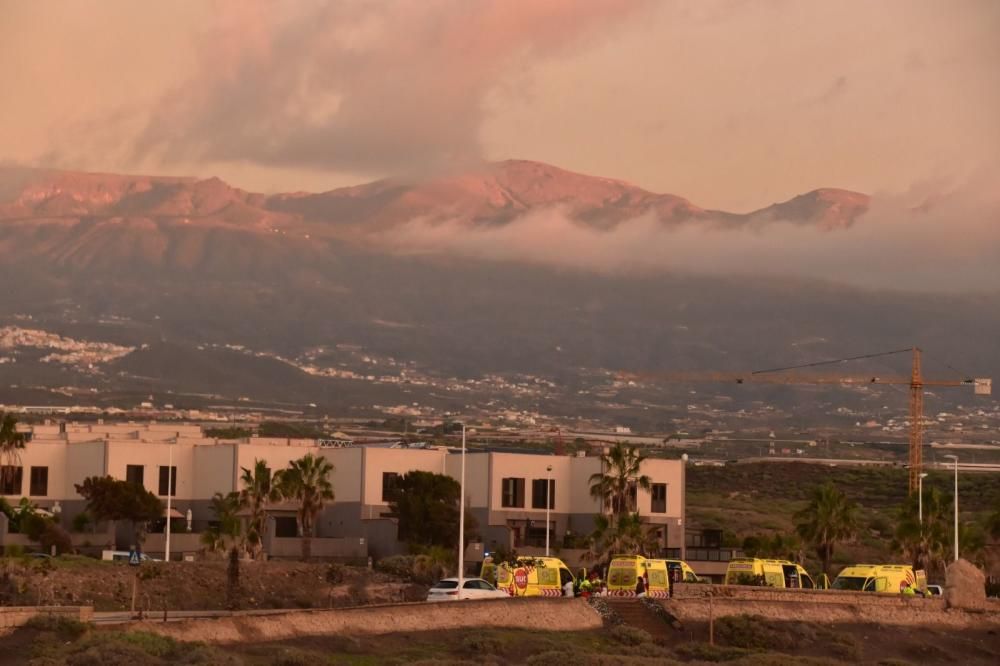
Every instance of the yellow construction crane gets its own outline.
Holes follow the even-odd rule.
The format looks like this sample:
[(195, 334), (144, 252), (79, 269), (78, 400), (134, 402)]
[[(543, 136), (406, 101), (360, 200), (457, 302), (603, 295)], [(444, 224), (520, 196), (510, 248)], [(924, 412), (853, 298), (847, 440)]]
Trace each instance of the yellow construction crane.
[[(910, 422), (909, 445), (909, 493), (913, 493), (917, 489), (919, 476), (922, 471), (924, 389), (930, 387), (946, 387), (973, 386), (975, 395), (991, 395), (991, 379), (977, 378), (955, 379), (926, 379), (922, 373), (922, 353), (919, 347), (906, 349), (755, 371), (746, 374), (713, 372), (697, 373), (619, 373), (618, 378), (629, 379), (678, 382), (716, 381), (734, 383), (846, 385), (876, 384), (909, 386), (910, 392), (909, 408)], [(897, 354), (912, 353), (912, 366), (910, 376), (835, 375), (818, 374), (804, 374), (796, 371), (805, 369)]]

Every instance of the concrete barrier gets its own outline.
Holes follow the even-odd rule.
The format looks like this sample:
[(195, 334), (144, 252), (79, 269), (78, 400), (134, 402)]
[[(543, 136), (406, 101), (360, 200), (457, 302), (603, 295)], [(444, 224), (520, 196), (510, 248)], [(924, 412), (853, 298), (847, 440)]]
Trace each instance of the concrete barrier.
[(288, 640), (296, 637), (332, 634), (369, 635), (402, 632), (420, 632), (482, 627), (534, 629), (543, 628), (548, 631), (575, 631), (598, 630), (603, 626), (600, 616), (582, 599), (551, 599), (535, 598), (500, 600), (401, 604), (337, 610), (300, 611), (276, 615), (239, 615), (209, 620), (193, 620), (167, 623), (145, 622), (133, 626), (181, 640), (227, 644), (246, 640), (265, 641)]

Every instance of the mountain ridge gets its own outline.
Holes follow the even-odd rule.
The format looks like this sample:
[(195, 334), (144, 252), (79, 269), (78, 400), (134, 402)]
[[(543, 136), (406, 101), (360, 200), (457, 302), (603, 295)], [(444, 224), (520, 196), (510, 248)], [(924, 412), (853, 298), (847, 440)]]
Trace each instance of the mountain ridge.
[(530, 210), (555, 205), (567, 206), (572, 217), (606, 229), (649, 212), (667, 224), (699, 219), (727, 222), (779, 220), (804, 224), (821, 219), (828, 228), (850, 226), (868, 208), (868, 195), (835, 188), (820, 188), (748, 213), (734, 213), (703, 208), (675, 194), (655, 193), (618, 179), (580, 174), (543, 163), (524, 160), (508, 160), (483, 164), (460, 172), (416, 180), (391, 178), (315, 193), (294, 192), (269, 195), (245, 191), (216, 178), (131, 175), (51, 170), (29, 170), (20, 174), (24, 185), (0, 188), (0, 221), (86, 217), (188, 217), (209, 221), (232, 222), (257, 216), (257, 221), (365, 224), (377, 228), (391, 227), (417, 218), (452, 219), (471, 224), (502, 224)]

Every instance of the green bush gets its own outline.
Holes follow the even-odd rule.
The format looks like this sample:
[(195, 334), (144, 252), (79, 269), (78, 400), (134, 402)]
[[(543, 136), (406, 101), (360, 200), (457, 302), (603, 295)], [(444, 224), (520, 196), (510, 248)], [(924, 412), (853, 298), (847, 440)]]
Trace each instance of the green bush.
[(25, 535), (33, 541), (38, 541), (51, 523), (51, 521), (33, 512), (29, 512), (24, 514), (21, 518), (19, 526), (19, 532)]
[(439, 580), (447, 574), (447, 570), (444, 564), (436, 559), (433, 555), (407, 555), (403, 556), (393, 556), (379, 560), (375, 565), (376, 570), (415, 582), (425, 584), (432, 584)]
[(503, 642), (492, 636), (486, 636), (479, 634), (471, 634), (462, 639), (461, 647), (464, 652), (474, 655), (499, 655), (503, 653)]
[(717, 663), (739, 659), (752, 653), (748, 650), (732, 647), (714, 646), (707, 643), (686, 643), (674, 648), (675, 654), (682, 659), (693, 661)]
[(7, 557), (14, 558), (23, 557), (25, 553), (25, 550), (23, 546), (16, 544), (12, 544), (4, 546), (4, 556)]
[(39, 538), (39, 542), (45, 552), (51, 552), (54, 545), (57, 554), (61, 554), (70, 553), (73, 549), (72, 540), (70, 534), (64, 529), (58, 525), (53, 523), (49, 523)]
[(715, 621), (715, 632), (721, 642), (729, 646), (747, 649), (779, 650), (794, 646), (795, 641), (787, 631), (782, 631), (777, 629), (761, 616), (742, 615), (722, 617)]
[(94, 523), (93, 518), (88, 512), (84, 511), (74, 516), (71, 525), (73, 532), (80, 533), (90, 531)]
[(327, 582), (332, 585), (342, 584), (345, 580), (346, 576), (346, 568), (344, 565), (336, 563), (332, 563), (326, 568), (325, 578)]
[(611, 628), (608, 635), (613, 640), (624, 645), (640, 645), (652, 641), (651, 635), (646, 631), (633, 627), (625, 625), (619, 625)]
[(89, 625), (76, 619), (64, 616), (47, 615), (37, 615), (29, 619), (25, 626), (38, 631), (54, 633), (60, 640), (65, 642), (77, 640), (89, 631)]

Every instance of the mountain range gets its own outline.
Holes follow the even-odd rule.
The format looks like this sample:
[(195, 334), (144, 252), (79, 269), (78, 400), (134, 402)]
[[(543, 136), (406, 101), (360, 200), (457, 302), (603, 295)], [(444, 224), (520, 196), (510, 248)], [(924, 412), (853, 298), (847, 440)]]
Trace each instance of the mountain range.
[(426, 375), (465, 378), (526, 375), (555, 382), (559, 390), (543, 391), (521, 403), (543, 411), (557, 402), (564, 413), (592, 408), (591, 390), (615, 370), (748, 369), (920, 344), (958, 367), (1000, 368), (991, 331), (1000, 330), (1000, 299), (995, 295), (879, 292), (793, 278), (702, 277), (682, 274), (604, 275), (445, 253), (410, 255), (379, 243), (414, 221), (451, 230), (499, 229), (538, 211), (557, 210), (578, 225), (609, 235), (640, 221), (672, 227), (765, 228), (778, 221), (840, 235), (864, 224), (869, 196), (840, 189), (818, 189), (749, 213), (707, 210), (679, 196), (653, 193), (619, 180), (581, 175), (536, 162), (509, 160), (418, 180), (390, 179), (318, 193), (259, 194), (235, 188), (218, 179), (173, 178), (0, 168), (0, 285), (0, 324), (34, 327), (76, 339), (104, 341), (136, 349), (88, 373), (53, 367), (26, 353), (0, 368), (0, 403), (33, 392), (68, 386), (112, 396), (163, 392), (209, 394), (348, 409), (420, 399), (461, 408), (463, 399), (411, 385), (378, 387), (302, 371), (309, 364), (357, 370), (376, 359)]

